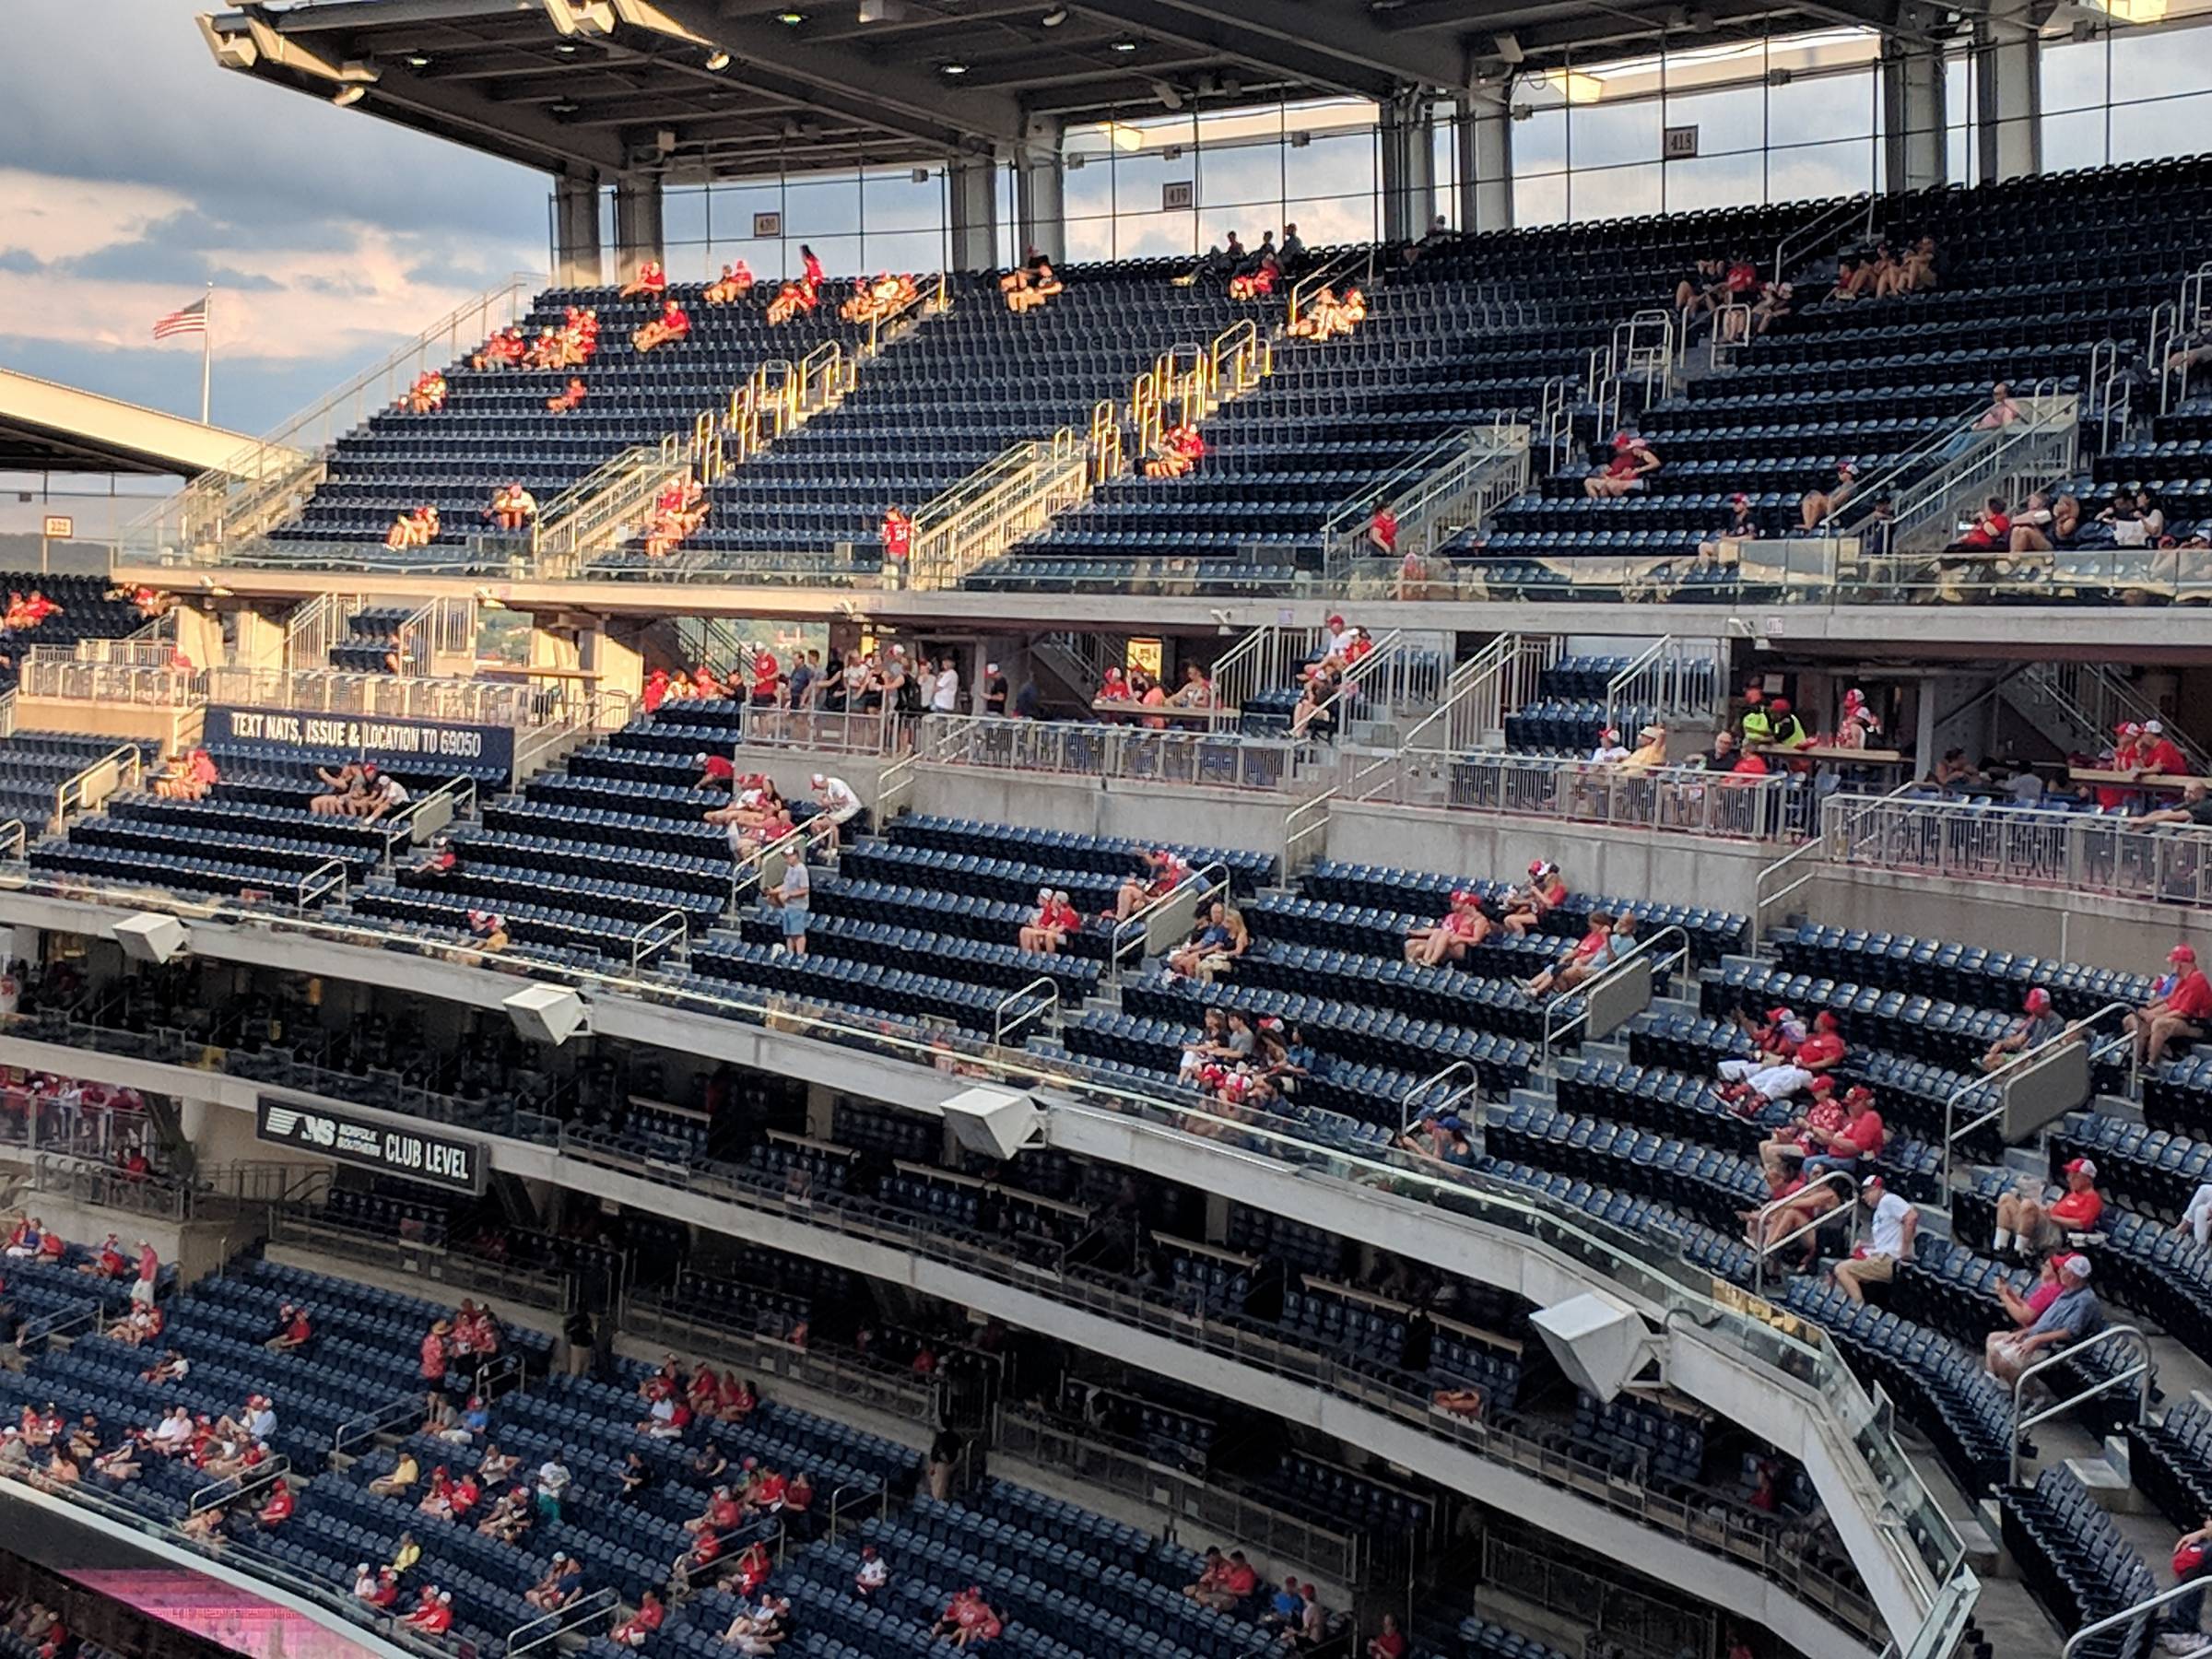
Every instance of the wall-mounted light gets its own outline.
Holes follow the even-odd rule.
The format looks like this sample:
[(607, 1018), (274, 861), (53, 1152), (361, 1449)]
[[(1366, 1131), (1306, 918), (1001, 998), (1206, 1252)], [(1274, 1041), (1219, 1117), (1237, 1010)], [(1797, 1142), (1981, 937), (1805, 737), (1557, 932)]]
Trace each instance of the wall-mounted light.
[(727, 51), (717, 50), (709, 54), (705, 61), (705, 67), (712, 72), (719, 72), (727, 68), (732, 61), (731, 54)]
[(341, 88), (333, 97), (331, 100), (337, 108), (347, 108), (359, 103), (366, 97), (368, 88), (365, 85), (355, 84)]

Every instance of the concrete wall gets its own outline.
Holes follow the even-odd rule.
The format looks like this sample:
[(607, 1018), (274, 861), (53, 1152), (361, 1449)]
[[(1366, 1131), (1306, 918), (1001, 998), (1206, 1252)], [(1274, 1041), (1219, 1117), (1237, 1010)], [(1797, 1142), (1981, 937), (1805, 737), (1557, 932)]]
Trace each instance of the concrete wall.
[(1466, 812), (1373, 804), (1337, 804), (1333, 807), (1325, 841), (1328, 857), (1492, 879), (1518, 878), (1537, 856), (1557, 861), (1576, 891), (1750, 913), (1759, 873), (1785, 850), (1766, 844)]
[(1258, 849), (1281, 856), (1285, 817), (1299, 801), (1295, 796), (1232, 790), (1184, 787), (1168, 789), (1150, 782), (926, 765), (917, 769), (910, 802), (917, 812), (1114, 837), (1207, 847)]
[(18, 695), (16, 706), (16, 724), (18, 730), (47, 730), (111, 736), (120, 742), (136, 737), (157, 741), (165, 751), (197, 741), (204, 716), (199, 709), (175, 710), (63, 699), (32, 699)]
[(1986, 947), (2034, 954), (2137, 972), (2159, 973), (2173, 943), (2186, 939), (2202, 953), (2212, 952), (2212, 917), (2179, 907), (1952, 878), (1924, 878), (1867, 870), (1822, 875), (1788, 902), (1792, 911), (1830, 924), (1971, 942)]

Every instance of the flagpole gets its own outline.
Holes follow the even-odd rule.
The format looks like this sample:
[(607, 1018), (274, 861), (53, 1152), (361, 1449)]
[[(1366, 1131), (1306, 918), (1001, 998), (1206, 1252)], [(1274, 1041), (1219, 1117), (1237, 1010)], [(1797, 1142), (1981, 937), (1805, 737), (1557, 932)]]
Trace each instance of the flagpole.
[(204, 303), (202, 330), (203, 341), (203, 367), (200, 410), (200, 419), (203, 426), (209, 424), (210, 413), (212, 312), (213, 284), (209, 283)]

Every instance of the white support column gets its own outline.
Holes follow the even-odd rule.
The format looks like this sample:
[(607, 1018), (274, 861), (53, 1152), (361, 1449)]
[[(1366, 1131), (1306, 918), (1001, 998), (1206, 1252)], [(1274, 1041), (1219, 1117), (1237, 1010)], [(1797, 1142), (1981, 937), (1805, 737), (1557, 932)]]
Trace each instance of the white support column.
[(1945, 67), (1940, 54), (1926, 45), (1892, 36), (1885, 39), (1881, 65), (1886, 188), (1894, 194), (1941, 185), (1947, 179), (1947, 144)]
[(554, 244), (553, 278), (558, 286), (592, 287), (604, 283), (598, 185), (594, 178), (563, 176), (557, 179), (554, 202)]
[(663, 219), (661, 185), (656, 178), (624, 178), (618, 182), (615, 192), (616, 232), (616, 274), (618, 279), (629, 280), (645, 262), (663, 259)]
[(1411, 242), (1425, 235), (1435, 210), (1433, 130), (1430, 104), (1423, 95), (1401, 96), (1382, 108), (1380, 118), (1382, 211), (1382, 237), (1385, 242)]
[(1501, 89), (1460, 96), (1455, 101), (1458, 217), (1460, 230), (1469, 234), (1512, 229), (1513, 219), (1512, 124), (1509, 101)]
[(2041, 43), (2030, 7), (2018, 0), (2000, 0), (1975, 28), (1974, 64), (1979, 129), (1976, 182), (1989, 183), (2024, 177), (2041, 171)]
[(996, 178), (994, 161), (984, 158), (961, 158), (949, 160), (947, 169), (951, 259), (954, 269), (968, 272), (988, 270), (999, 264), (996, 227)]
[(1017, 157), (1016, 202), (1019, 249), (1035, 248), (1055, 265), (1065, 261), (1065, 173), (1061, 151), (1064, 124), (1056, 118), (1033, 118), (1027, 125), (1024, 146)]

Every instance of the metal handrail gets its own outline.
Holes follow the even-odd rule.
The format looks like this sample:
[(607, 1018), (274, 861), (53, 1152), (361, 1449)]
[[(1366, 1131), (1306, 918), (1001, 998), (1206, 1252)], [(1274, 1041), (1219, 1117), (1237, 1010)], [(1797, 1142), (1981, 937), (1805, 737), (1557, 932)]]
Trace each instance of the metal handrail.
[(1284, 823), (1283, 874), (1287, 878), (1295, 871), (1300, 847), (1315, 834), (1326, 833), (1330, 819), (1330, 805), (1339, 794), (1338, 789), (1333, 788), (1292, 806), (1286, 814)]
[(603, 1617), (619, 1606), (619, 1599), (613, 1586), (603, 1586), (560, 1607), (512, 1629), (506, 1637), (503, 1652), (512, 1659), (532, 1652), (549, 1641), (555, 1641), (573, 1629), (593, 1618)]
[(20, 818), (11, 818), (0, 822), (0, 861), (21, 863), (27, 858), (29, 830)]
[(1345, 669), (1328, 696), (1316, 704), (1315, 714), (1327, 711), (1338, 716), (1354, 695), (1361, 692), (1369, 680), (1377, 677), (1406, 641), (1406, 629), (1394, 628), (1373, 643), (1372, 649)]
[[(1771, 268), (1775, 281), (1787, 280), (1794, 265), (1806, 259), (1824, 241), (1851, 230), (1853, 218), (1871, 229), (1877, 198), (1867, 192), (1836, 201), (1802, 226), (1781, 235), (1777, 241)], [(1800, 242), (1804, 245), (1793, 250), (1792, 242)]]
[(17, 1331), (14, 1345), (18, 1354), (29, 1354), (34, 1345), (98, 1323), (104, 1313), (97, 1298), (70, 1302), (50, 1313), (23, 1323)]
[(1670, 934), (1680, 936), (1681, 947), (1669, 959), (1653, 969), (1654, 976), (1670, 971), (1691, 956), (1695, 942), (1681, 924), (1668, 924), (1640, 940), (1575, 994), (1580, 1005), (1569, 1018), (1555, 1026), (1553, 1016), (1568, 999), (1561, 998), (1547, 1006), (1540, 1053), (1547, 1065), (1554, 1044), (1588, 1018), (1591, 994), (1605, 988), (1640, 960), (1643, 960)]
[(2187, 1596), (2203, 1594), (2206, 1589), (2202, 1580), (2189, 1580), (2168, 1587), (2127, 1607), (2087, 1624), (2068, 1637), (2062, 1649), (2060, 1659), (2073, 1659), (2083, 1643), (2089, 1639), (2124, 1625), (2132, 1626), (2156, 1609)]
[[(1808, 870), (1779, 891), (1770, 891), (1770, 878), (1798, 861), (1817, 854), (1824, 856), (1827, 850), (1827, 835), (1817, 832), (1797, 847), (1761, 869), (1755, 879), (1755, 896), (1751, 924), (1754, 939), (1761, 935), (1769, 910), (1818, 877), (1818, 869)], [(1895, 799), (1916, 787), (1916, 781), (1909, 778), (1882, 795), (1868, 803), (1856, 817), (1865, 817), (1880, 805)], [(1848, 836), (1853, 826), (1845, 826), (1842, 832)]]
[(2076, 1042), (2088, 1040), (2098, 1021), (2112, 1014), (2133, 1010), (2135, 1003), (2115, 999), (2080, 1019), (2068, 1022), (2061, 1032), (2031, 1049), (2015, 1055), (1991, 1072), (1961, 1083), (1947, 1094), (1944, 1104), (1945, 1123), (1940, 1183), (1947, 1215), (1951, 1208), (1951, 1177), (1955, 1149), (1958, 1143), (1983, 1125), (2002, 1116), (2006, 1107), (2003, 1100), (1964, 1124), (1955, 1124), (1955, 1113), (1959, 1103), (1981, 1088), (1996, 1088), (2010, 1075)]
[[(211, 1483), (195, 1490), (188, 1500), (188, 1512), (195, 1515), (248, 1496), (282, 1478), (289, 1473), (291, 1467), (288, 1455), (278, 1454), (263, 1464)], [(222, 1497), (210, 1496), (229, 1488)]]
[[(2088, 1337), (2065, 1347), (2025, 1368), (2015, 1382), (2012, 1390), (2013, 1421), (2008, 1456), (2007, 1486), (2018, 1486), (2021, 1449), (2029, 1430), (2038, 1424), (2062, 1415), (2091, 1398), (2132, 1382), (2136, 1383), (2138, 1425), (2147, 1419), (2155, 1359), (2147, 1337), (2140, 1328), (2132, 1324), (2108, 1325)], [(2027, 1383), (2037, 1374), (2102, 1346), (2117, 1341), (2131, 1341), (2141, 1357), (2134, 1365), (2097, 1382), (2074, 1396), (2054, 1403), (2026, 1418), (2019, 1416)]]
[(378, 827), (383, 829), (394, 842), (411, 837), (413, 820), (433, 801), (451, 798), (454, 803), (454, 817), (459, 818), (474, 812), (478, 799), (478, 788), (474, 779), (460, 776), (449, 780), (436, 789), (411, 800), (398, 812), (378, 821)]
[(878, 771), (877, 782), (877, 798), (874, 815), (877, 830), (882, 832), (899, 814), (894, 809), (894, 802), (902, 803), (904, 795), (912, 792), (918, 775), (919, 749)]
[(74, 806), (83, 806), (85, 787), (94, 775), (112, 764), (118, 766), (117, 788), (136, 788), (142, 786), (144, 775), (144, 754), (138, 744), (119, 745), (91, 762), (57, 786), (54, 793), (54, 824), (62, 823), (72, 807), (71, 794), (75, 794)]
[(1144, 904), (1130, 915), (1116, 922), (1110, 933), (1109, 971), (1119, 974), (1125, 960), (1132, 937), (1140, 944), (1151, 917), (1181, 896), (1191, 886), (1202, 883), (1218, 871), (1220, 878), (1204, 888), (1196, 901), (1200, 907), (1211, 901), (1216, 894), (1229, 890), (1232, 880), (1225, 862), (1215, 860), (1188, 874), (1169, 891)]
[(656, 955), (674, 947), (679, 956), (688, 946), (689, 915), (680, 910), (672, 908), (658, 914), (641, 925), (631, 940), (630, 963), (633, 973), (638, 971)]
[(1374, 281), (1374, 263), (1377, 252), (1375, 244), (1347, 249), (1333, 256), (1293, 284), (1289, 295), (1284, 326), (1288, 328), (1299, 322), (1303, 303), (1323, 286), (1332, 284), (1341, 276), (1357, 266), (1363, 272), (1363, 280), (1371, 287)]
[(999, 999), (994, 1010), (993, 1039), (994, 1043), (1003, 1046), (1006, 1039), (1006, 1016), (1011, 1009), (1041, 987), (1046, 994), (1043, 1004), (1024, 1014), (1017, 1023), (1017, 1027), (1044, 1021), (1059, 1006), (1060, 993), (1058, 981), (1050, 975), (1041, 974), (1018, 988), (1009, 992)]
[[(348, 886), (347, 866), (344, 861), (335, 857), (324, 861), (302, 875), (297, 882), (297, 909), (304, 912), (312, 903), (326, 898), (335, 891), (343, 896)], [(327, 875), (328, 880), (317, 881)]]
[(1605, 696), (1605, 720), (1607, 726), (1618, 730), (1619, 724), (1618, 707), (1625, 689), (1641, 674), (1659, 661), (1677, 643), (1672, 635), (1661, 635), (1608, 680)]
[(1763, 1241), (1759, 1235), (1768, 1218), (1781, 1210), (1794, 1206), (1806, 1193), (1839, 1184), (1843, 1207), (1851, 1213), (1851, 1241), (1855, 1243), (1859, 1232), (1855, 1184), (1850, 1175), (1841, 1170), (1830, 1170), (1796, 1193), (1770, 1201), (1759, 1207), (1753, 1219), (1755, 1256), (1754, 1279), (1755, 1289), (1765, 1285), (1768, 1268), (1786, 1245), (1830, 1224), (1833, 1218), (1832, 1212), (1823, 1211), (1770, 1243)]
[(1431, 1076), (1410, 1087), (1401, 1097), (1401, 1135), (1408, 1134), (1417, 1119), (1431, 1115), (1426, 1109), (1416, 1111), (1416, 1102), (1425, 1098), (1429, 1092), (1454, 1075), (1465, 1072), (1469, 1080), (1465, 1085), (1447, 1095), (1440, 1104), (1435, 1115), (1442, 1115), (1472, 1090), (1479, 1088), (1479, 1076), (1469, 1062), (1456, 1059)]
[(382, 1406), (341, 1423), (333, 1434), (332, 1451), (336, 1453), (347, 1453), (353, 1446), (371, 1440), (395, 1424), (407, 1420), (423, 1410), (420, 1394), (410, 1394), (389, 1400)]

